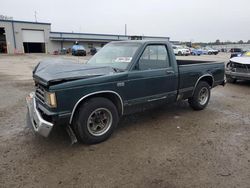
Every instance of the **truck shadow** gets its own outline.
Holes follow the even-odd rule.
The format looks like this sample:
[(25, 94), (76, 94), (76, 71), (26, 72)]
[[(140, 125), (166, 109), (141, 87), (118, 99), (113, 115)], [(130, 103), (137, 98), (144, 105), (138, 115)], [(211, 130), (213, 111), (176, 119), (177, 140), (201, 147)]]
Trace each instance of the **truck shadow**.
[(128, 129), (133, 126), (145, 126), (145, 122), (152, 121), (154, 121), (150, 123), (150, 125), (155, 123), (153, 122), (160, 120), (163, 116), (167, 122), (168, 118), (169, 119), (177, 118), (182, 114), (186, 112), (192, 111), (192, 110), (189, 106), (187, 101), (181, 101), (176, 103), (163, 105), (147, 110), (137, 113), (129, 115), (122, 117), (118, 126), (117, 130), (119, 133), (119, 130)]
[[(163, 116), (166, 121), (169, 119), (172, 119), (179, 116), (182, 114), (192, 110), (188, 105), (187, 101), (182, 101), (174, 104), (164, 105), (151, 109), (141, 112), (129, 115), (122, 117), (119, 123), (117, 128), (114, 133), (119, 135), (119, 133), (124, 131), (128, 132), (132, 129), (137, 128), (144, 128), (144, 126), (148, 127), (154, 124), (154, 121), (158, 121), (158, 119), (162, 119)], [(83, 145), (85, 144), (77, 143), (72, 145), (71, 140), (68, 134), (64, 128), (57, 126), (52, 131), (48, 138), (45, 138), (36, 134), (29, 127), (28, 130), (31, 139), (29, 142), (33, 145), (37, 145), (39, 149), (39, 147), (47, 148), (49, 150), (55, 148), (64, 150), (70, 146), (70, 148), (76, 148), (84, 146), (91, 149), (91, 146)], [(146, 125), (144, 122), (150, 122)], [(111, 138), (112, 141), (112, 135)]]

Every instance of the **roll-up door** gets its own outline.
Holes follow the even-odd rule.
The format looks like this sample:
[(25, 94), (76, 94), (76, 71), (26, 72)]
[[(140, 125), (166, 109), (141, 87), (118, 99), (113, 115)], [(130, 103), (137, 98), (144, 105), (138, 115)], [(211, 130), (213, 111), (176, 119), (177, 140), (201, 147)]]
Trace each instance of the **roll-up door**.
[(22, 32), (23, 41), (24, 51), (26, 53), (45, 53), (45, 40), (44, 31), (40, 30), (29, 30), (23, 29)]
[(44, 31), (38, 30), (22, 30), (23, 38), (23, 42), (38, 43), (45, 43)]

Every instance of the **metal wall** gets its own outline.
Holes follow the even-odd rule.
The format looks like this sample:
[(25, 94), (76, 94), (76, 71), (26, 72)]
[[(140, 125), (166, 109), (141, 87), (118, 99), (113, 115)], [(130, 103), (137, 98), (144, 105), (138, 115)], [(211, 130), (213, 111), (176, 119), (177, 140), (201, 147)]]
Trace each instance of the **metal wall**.
[(45, 49), (46, 53), (52, 50), (51, 48), (50, 50), (49, 40), (50, 28), (51, 30), (50, 24), (46, 23), (25, 22), (14, 21), (10, 21), (0, 20), (0, 27), (2, 27), (5, 29), (6, 35), (7, 49), (8, 53), (12, 54), (15, 53), (24, 53), (23, 39), (23, 35), (22, 31), (26, 29), (27, 30), (36, 30), (43, 31), (44, 33), (45, 45)]
[[(55, 51), (59, 51), (63, 48), (67, 49), (72, 47), (75, 41), (78, 41), (82, 45), (89, 51), (92, 45), (93, 46), (99, 47), (111, 41), (124, 40), (130, 40), (132, 36), (119, 35), (105, 34), (81, 33), (57, 32), (51, 32), (51, 24), (47, 23), (19, 21), (4, 20), (0, 20), (0, 27), (4, 27), (6, 34), (7, 50), (9, 54), (18, 53), (24, 53), (23, 38), (23, 31), (26, 30), (42, 31), (44, 33), (45, 49), (45, 53), (52, 53)], [(141, 39), (152, 40), (169, 40), (169, 37), (160, 37), (142, 36)]]
[(12, 30), (12, 26), (11, 23), (7, 22), (0, 22), (0, 27), (4, 28), (5, 30), (6, 41), (7, 47), (7, 53), (14, 53), (14, 40), (13, 36), (14, 34)]

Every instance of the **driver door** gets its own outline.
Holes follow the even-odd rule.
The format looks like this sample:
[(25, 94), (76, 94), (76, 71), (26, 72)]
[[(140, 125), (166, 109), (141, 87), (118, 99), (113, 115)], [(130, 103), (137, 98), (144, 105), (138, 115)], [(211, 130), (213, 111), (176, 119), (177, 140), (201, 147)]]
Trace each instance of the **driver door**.
[(169, 102), (175, 101), (177, 92), (178, 82), (178, 74), (174, 70), (173, 66), (171, 64), (167, 49), (167, 47), (163, 44), (156, 44), (152, 45), (147, 45), (144, 50), (140, 57), (138, 62), (134, 66), (133, 70), (128, 73), (128, 80), (125, 85), (126, 85), (126, 93), (125, 93), (127, 104), (131, 106), (131, 105), (150, 102), (155, 101), (165, 100)]

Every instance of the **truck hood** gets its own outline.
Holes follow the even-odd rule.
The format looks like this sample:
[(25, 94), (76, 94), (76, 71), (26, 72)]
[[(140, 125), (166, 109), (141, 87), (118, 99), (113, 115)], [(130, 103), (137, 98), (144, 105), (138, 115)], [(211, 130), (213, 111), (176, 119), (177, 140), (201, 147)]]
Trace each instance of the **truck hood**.
[(67, 62), (61, 61), (62, 62), (52, 61), (43, 61), (38, 64), (33, 71), (33, 78), (38, 82), (46, 86), (53, 85), (64, 82), (69, 81), (81, 79), (85, 79), (109, 74), (114, 74), (115, 72), (113, 68), (112, 67), (104, 66), (103, 67), (99, 66), (94, 66), (86, 64), (83, 64), (71, 62)]

